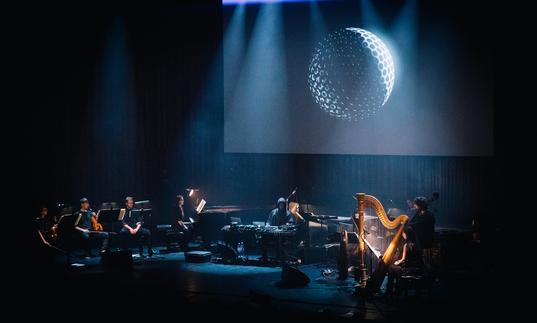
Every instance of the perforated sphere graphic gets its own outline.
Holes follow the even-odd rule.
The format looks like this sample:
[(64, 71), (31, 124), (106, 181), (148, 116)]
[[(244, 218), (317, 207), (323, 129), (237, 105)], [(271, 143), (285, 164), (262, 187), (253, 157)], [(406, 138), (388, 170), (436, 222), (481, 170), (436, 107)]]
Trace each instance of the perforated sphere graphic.
[(308, 82), (310, 90), (317, 104), (332, 117), (339, 119), (359, 121), (368, 118), (375, 114), (388, 100), (393, 87), (395, 76), (394, 63), (391, 55), (385, 44), (375, 34), (363, 29), (350, 27), (332, 32), (315, 48), (309, 68)]

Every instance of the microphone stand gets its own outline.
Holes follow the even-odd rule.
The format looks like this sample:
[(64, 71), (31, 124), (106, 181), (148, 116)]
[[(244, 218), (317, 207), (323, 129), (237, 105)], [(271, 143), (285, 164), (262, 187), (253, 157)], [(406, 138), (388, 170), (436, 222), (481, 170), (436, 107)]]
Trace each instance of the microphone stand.
[(297, 189), (297, 187), (295, 187), (295, 188), (291, 193), (286, 199), (286, 209), (288, 210), (289, 199), (296, 193)]

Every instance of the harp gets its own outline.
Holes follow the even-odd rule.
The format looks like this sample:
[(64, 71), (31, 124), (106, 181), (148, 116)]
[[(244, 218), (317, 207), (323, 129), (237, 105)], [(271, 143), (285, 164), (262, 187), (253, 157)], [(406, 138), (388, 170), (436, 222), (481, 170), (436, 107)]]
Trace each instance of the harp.
[[(386, 213), (384, 208), (379, 200), (373, 196), (362, 193), (356, 193), (356, 199), (358, 203), (357, 212), (358, 217), (356, 225), (359, 237), (358, 248), (359, 258), (360, 256), (359, 274), (360, 284), (356, 286), (357, 292), (364, 291), (367, 295), (378, 291), (382, 283), (388, 269), (393, 260), (395, 254), (405, 226), (409, 219), (408, 215), (402, 214), (398, 215), (395, 219), (391, 220)], [(377, 268), (371, 273), (369, 281), (367, 277), (366, 256), (366, 247), (369, 248), (378, 260)], [(383, 239), (387, 238), (391, 240), (384, 249), (377, 244), (376, 248), (372, 245), (376, 243), (366, 236), (378, 237), (381, 226), (386, 229), (385, 233), (389, 233), (381, 236)], [(374, 233), (366, 232), (366, 209), (371, 210), (374, 214), (367, 215), (368, 220), (374, 219), (379, 223), (377, 228)], [(374, 228), (371, 224), (370, 228)]]

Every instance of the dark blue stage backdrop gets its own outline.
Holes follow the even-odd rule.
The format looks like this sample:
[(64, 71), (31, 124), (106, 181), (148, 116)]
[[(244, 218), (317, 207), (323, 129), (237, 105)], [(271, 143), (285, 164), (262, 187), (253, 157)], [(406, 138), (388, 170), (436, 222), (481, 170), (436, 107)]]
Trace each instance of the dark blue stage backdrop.
[(483, 35), (462, 25), (449, 9), (427, 13), (417, 0), (395, 1), (328, 1), (224, 1), (224, 70), (225, 152), (391, 155), (460, 156), (490, 156), (493, 152), (493, 116), (492, 53), (483, 51), (476, 55), (476, 48), (489, 45)]

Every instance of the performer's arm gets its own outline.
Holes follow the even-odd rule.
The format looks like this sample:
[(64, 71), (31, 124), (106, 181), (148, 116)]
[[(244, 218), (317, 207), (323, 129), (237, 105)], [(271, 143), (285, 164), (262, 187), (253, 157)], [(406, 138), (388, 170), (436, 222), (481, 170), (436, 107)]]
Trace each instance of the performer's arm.
[(81, 232), (86, 232), (86, 233), (90, 231), (87, 229), (82, 228), (78, 226), (75, 226), (75, 229)]
[(75, 223), (75, 229), (81, 232), (89, 233), (88, 232), (90, 231), (87, 229), (85, 229), (78, 226), (78, 224), (82, 216), (82, 214), (80, 213)]
[(139, 221), (134, 229), (130, 226), (127, 223), (123, 222), (123, 227), (127, 229), (131, 234), (136, 234), (139, 229), (140, 229), (141, 225), (141, 224)]
[(42, 230), (37, 230), (39, 236), (42, 241), (42, 242), (48, 246), (50, 246), (50, 243), (47, 241), (46, 240), (43, 235), (41, 231)]
[(394, 264), (395, 265), (397, 266), (404, 262), (406, 260), (407, 252), (407, 244), (406, 242), (403, 246), (403, 250), (402, 255), (400, 259), (395, 261)]
[(272, 213), (273, 215), (272, 210), (269, 214), (268, 219), (267, 217), (266, 225), (268, 226), (272, 225), (272, 217), (273, 217)]

